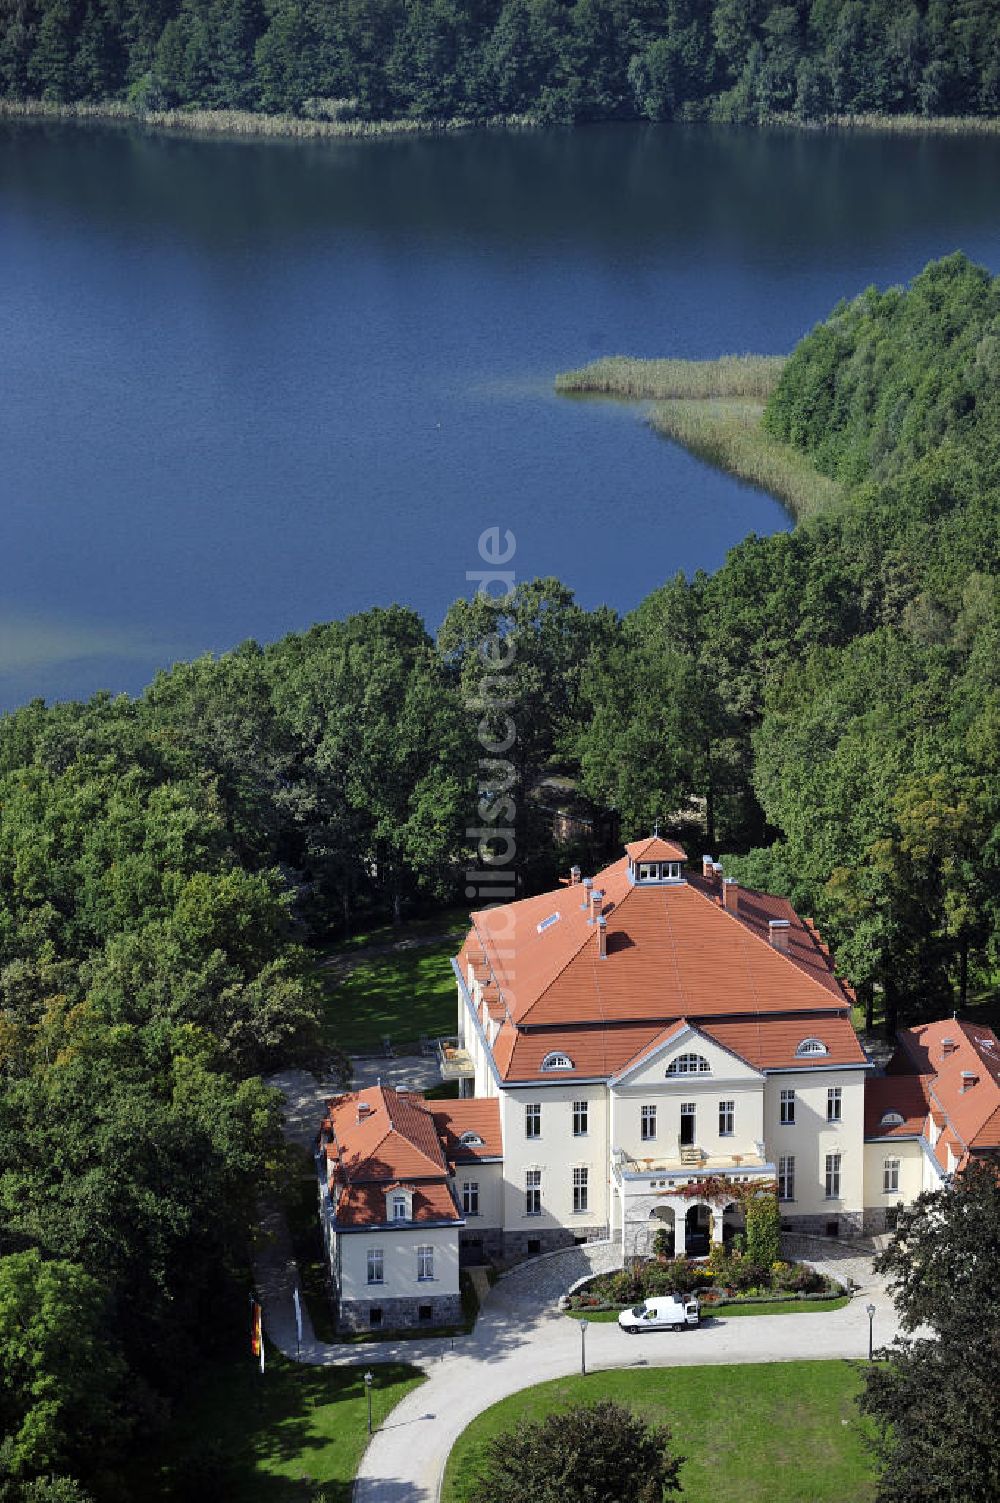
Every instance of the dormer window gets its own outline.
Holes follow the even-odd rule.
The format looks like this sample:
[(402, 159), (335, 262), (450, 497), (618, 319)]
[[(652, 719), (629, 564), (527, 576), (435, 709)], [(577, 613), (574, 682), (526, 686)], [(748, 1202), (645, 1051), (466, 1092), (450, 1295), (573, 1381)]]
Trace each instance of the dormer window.
[(459, 1141), (460, 1145), (471, 1147), (479, 1147), (484, 1146), (484, 1139), (477, 1133), (472, 1131), (468, 1131), (461, 1134)]
[(541, 1064), (542, 1071), (563, 1070), (570, 1070), (574, 1068), (574, 1062), (564, 1053), (556, 1051), (546, 1055)]
[(818, 1038), (812, 1037), (802, 1040), (796, 1048), (796, 1057), (824, 1056), (828, 1054), (827, 1046)]
[(635, 869), (635, 880), (640, 883), (675, 881), (681, 881), (681, 863), (677, 861), (667, 862), (640, 862)]
[(406, 1196), (400, 1194), (392, 1196), (391, 1205), (391, 1212), (390, 1219), (393, 1221), (404, 1221), (408, 1219), (408, 1201)]
[(711, 1073), (711, 1068), (706, 1058), (698, 1053), (688, 1052), (680, 1055), (670, 1062), (666, 1070), (666, 1075), (686, 1075)]
[(904, 1117), (898, 1111), (892, 1110), (887, 1110), (880, 1119), (880, 1125), (883, 1127), (894, 1127), (903, 1125), (904, 1121)]

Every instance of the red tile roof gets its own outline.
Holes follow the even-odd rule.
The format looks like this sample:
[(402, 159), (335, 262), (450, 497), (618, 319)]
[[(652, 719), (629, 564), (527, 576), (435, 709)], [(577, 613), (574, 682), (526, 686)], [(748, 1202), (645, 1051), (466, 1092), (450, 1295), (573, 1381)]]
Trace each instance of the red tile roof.
[[(468, 1098), (427, 1103), (449, 1162), (457, 1163), (502, 1157), (503, 1150), (500, 1121), (499, 1099), (495, 1098)], [(462, 1134), (474, 1133), (483, 1140), (481, 1145), (461, 1143)]]
[[(699, 1024), (701, 1031), (755, 1067), (762, 1070), (793, 1069), (806, 1071), (834, 1066), (867, 1064), (867, 1059), (848, 1016), (828, 1014), (787, 1018), (763, 1016), (753, 1020)], [(826, 1045), (826, 1055), (797, 1055), (798, 1046), (807, 1038), (814, 1038)]]
[[(925, 1130), (929, 1108), (928, 1088), (930, 1083), (930, 1076), (896, 1074), (870, 1078), (866, 1081), (865, 1102), (864, 1135), (866, 1139), (902, 1138), (922, 1135)], [(903, 1120), (899, 1123), (884, 1123), (883, 1118), (888, 1113), (898, 1114)]]
[(417, 1223), (436, 1222), (460, 1222), (462, 1218), (456, 1206), (447, 1183), (442, 1180), (413, 1187), (412, 1218), (402, 1223), (395, 1223), (387, 1221), (386, 1202), (387, 1186), (373, 1183), (349, 1184), (340, 1189), (335, 1202), (335, 1214), (337, 1227), (388, 1225), (401, 1229)]
[(327, 1159), (338, 1166), (345, 1182), (376, 1181), (384, 1184), (399, 1179), (419, 1179), (446, 1174), (447, 1166), (434, 1121), (422, 1097), (381, 1086), (375, 1086), (331, 1100), (321, 1130), (332, 1138), (327, 1147)]
[[(596, 926), (589, 924), (582, 886), (571, 887), (473, 914), (474, 929), (464, 949), (472, 955), (485, 953), (511, 1015), (517, 1024), (577, 1024), (585, 1022), (665, 1022), (683, 1016), (694, 1018), (847, 1008), (848, 1000), (815, 933), (782, 898), (742, 889), (738, 915), (724, 910), (711, 884), (693, 876), (678, 884), (632, 884), (624, 858), (595, 876), (593, 889), (601, 891), (607, 924), (607, 957), (599, 958)], [(772, 918), (787, 920), (787, 954), (769, 943), (768, 924)]]
[(682, 863), (687, 861), (687, 854), (683, 847), (658, 836), (652, 836), (645, 839), (633, 842), (625, 846), (627, 854), (634, 864), (640, 861), (649, 862), (678, 861)]
[(992, 1152), (1000, 1148), (1000, 1041), (990, 1028), (952, 1018), (903, 1030), (897, 1035), (900, 1048), (890, 1065), (890, 1079), (912, 1074), (929, 1075), (928, 1093), (931, 1109), (942, 1116), (947, 1126), (934, 1151), (944, 1166), (949, 1142), (961, 1164), (969, 1153)]

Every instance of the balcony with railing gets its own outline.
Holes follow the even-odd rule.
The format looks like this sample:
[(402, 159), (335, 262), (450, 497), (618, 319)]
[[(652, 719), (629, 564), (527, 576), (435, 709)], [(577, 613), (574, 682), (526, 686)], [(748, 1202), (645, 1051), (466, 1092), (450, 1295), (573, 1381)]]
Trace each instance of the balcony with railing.
[(442, 1081), (472, 1079), (475, 1075), (475, 1065), (471, 1055), (464, 1047), (457, 1037), (437, 1039), (437, 1053), (440, 1073)]

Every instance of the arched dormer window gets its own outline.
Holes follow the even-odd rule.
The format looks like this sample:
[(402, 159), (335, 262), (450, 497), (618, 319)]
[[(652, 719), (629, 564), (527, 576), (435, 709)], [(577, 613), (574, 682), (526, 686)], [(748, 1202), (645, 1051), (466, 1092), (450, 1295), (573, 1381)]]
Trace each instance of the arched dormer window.
[(474, 1147), (484, 1146), (484, 1139), (477, 1133), (472, 1131), (468, 1131), (461, 1134), (459, 1141), (460, 1145)]
[(888, 1110), (882, 1116), (880, 1120), (880, 1125), (884, 1127), (893, 1127), (903, 1125), (904, 1121), (904, 1117), (898, 1111), (892, 1110)]
[(711, 1073), (711, 1068), (706, 1058), (698, 1053), (688, 1052), (679, 1055), (669, 1064), (666, 1071), (667, 1075), (686, 1075)]
[(543, 1060), (541, 1066), (542, 1071), (561, 1070), (570, 1070), (574, 1068), (574, 1063), (565, 1053), (554, 1051), (546, 1055)]
[(814, 1037), (809, 1037), (801, 1041), (797, 1047), (796, 1052), (796, 1057), (817, 1056), (825, 1056), (828, 1052), (827, 1046), (819, 1039)]

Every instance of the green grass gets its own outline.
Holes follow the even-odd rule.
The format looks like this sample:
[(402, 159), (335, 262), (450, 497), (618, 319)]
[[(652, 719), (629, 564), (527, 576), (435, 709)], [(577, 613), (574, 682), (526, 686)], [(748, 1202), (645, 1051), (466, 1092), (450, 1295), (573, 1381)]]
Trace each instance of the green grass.
[[(735, 1316), (812, 1313), (839, 1310), (851, 1302), (847, 1295), (798, 1300), (772, 1301), (763, 1301), (756, 1303), (702, 1304), (702, 1319), (726, 1319)], [(583, 1309), (565, 1311), (568, 1316), (577, 1319), (585, 1318), (590, 1322), (617, 1322), (619, 1310), (588, 1311)]]
[(731, 1498), (743, 1503), (862, 1503), (871, 1497), (873, 1474), (854, 1400), (860, 1386), (857, 1366), (844, 1362), (794, 1362), (615, 1371), (553, 1381), (516, 1394), (482, 1413), (456, 1442), (447, 1464), (441, 1503), (464, 1503), (470, 1494), (489, 1439), (559, 1408), (606, 1398), (626, 1404), (649, 1420), (670, 1425), (677, 1450), (687, 1458), (681, 1472), (684, 1503), (712, 1503)]
[(456, 1026), (456, 989), (451, 960), (458, 946), (450, 939), (442, 944), (424, 946), (362, 961), (343, 978), (329, 977), (324, 1023), (327, 1042), (352, 1053), (380, 1053), (383, 1037), (390, 1036), (397, 1052), (413, 1052), (421, 1035), (453, 1034)]
[(635, 400), (730, 398), (744, 398), (763, 403), (775, 388), (787, 358), (782, 356), (747, 355), (725, 355), (714, 360), (656, 359), (643, 360), (622, 356), (605, 357), (579, 369), (557, 375), (555, 382), (556, 390), (563, 394), (597, 394)]
[[(160, 1453), (144, 1456), (132, 1496), (153, 1500), (174, 1500), (178, 1503), (209, 1497), (228, 1503), (313, 1503), (322, 1485), (325, 1503), (348, 1503), (357, 1466), (367, 1443), (366, 1402), (361, 1363), (333, 1369), (300, 1366), (281, 1358), (268, 1346), (266, 1371), (262, 1376), (249, 1356), (217, 1365), (194, 1384), (177, 1415)], [(376, 1424), (382, 1424), (400, 1399), (423, 1380), (423, 1374), (408, 1365), (374, 1365), (373, 1416)]]
[(464, 937), (469, 927), (469, 914), (467, 908), (449, 907), (419, 918), (409, 919), (398, 925), (385, 921), (352, 935), (347, 939), (342, 940), (329, 952), (334, 955), (345, 954), (374, 945), (378, 946), (404, 943), (410, 940), (445, 934), (459, 938)]

